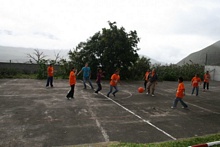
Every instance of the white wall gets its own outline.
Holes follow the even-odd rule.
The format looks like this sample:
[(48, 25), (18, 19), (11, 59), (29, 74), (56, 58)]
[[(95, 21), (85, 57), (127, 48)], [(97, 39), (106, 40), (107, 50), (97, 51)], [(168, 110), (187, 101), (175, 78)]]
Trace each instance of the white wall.
[(208, 71), (209, 71), (211, 76), (211, 80), (218, 81), (220, 81), (220, 66), (205, 66), (205, 72)]

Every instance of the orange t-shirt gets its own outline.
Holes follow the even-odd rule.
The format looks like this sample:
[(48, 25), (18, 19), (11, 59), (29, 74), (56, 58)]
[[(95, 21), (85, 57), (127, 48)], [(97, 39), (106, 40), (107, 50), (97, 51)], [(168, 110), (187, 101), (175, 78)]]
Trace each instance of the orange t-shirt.
[(201, 79), (198, 77), (193, 77), (191, 81), (192, 81), (192, 86), (194, 87), (198, 87), (200, 82), (201, 82)]
[(145, 79), (147, 82), (148, 79), (148, 75), (149, 77), (150, 72), (147, 71), (145, 74)]
[(70, 86), (76, 84), (76, 77), (74, 72), (72, 70), (69, 75), (69, 82)]
[(210, 74), (204, 74), (204, 82), (210, 83), (209, 82), (210, 78)]
[(181, 98), (185, 97), (184, 96), (184, 94), (185, 88), (183, 83), (179, 83), (178, 86), (176, 94), (176, 97)]
[(111, 77), (110, 85), (112, 86), (116, 86), (119, 80), (120, 80), (120, 76), (116, 74), (113, 74)]
[(49, 66), (47, 69), (48, 76), (53, 76), (53, 74), (54, 70), (52, 66)]

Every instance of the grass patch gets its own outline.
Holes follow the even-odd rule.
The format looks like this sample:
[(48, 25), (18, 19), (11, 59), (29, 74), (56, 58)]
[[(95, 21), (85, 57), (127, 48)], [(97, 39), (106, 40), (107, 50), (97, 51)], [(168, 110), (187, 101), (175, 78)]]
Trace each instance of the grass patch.
[[(217, 134), (210, 135), (199, 137), (195, 137), (187, 139), (183, 139), (175, 141), (171, 141), (158, 143), (140, 144), (130, 143), (121, 143), (109, 146), (112, 147), (186, 147), (194, 145), (207, 143), (209, 142), (220, 141), (220, 133)], [(211, 146), (214, 147), (220, 147), (220, 145), (213, 145), (215, 146)]]

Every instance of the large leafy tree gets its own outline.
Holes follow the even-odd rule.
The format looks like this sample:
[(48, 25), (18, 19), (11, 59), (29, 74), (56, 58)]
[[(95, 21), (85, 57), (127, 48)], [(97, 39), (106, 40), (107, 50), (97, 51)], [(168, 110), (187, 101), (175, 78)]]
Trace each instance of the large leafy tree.
[(131, 69), (132, 68), (137, 60), (139, 56), (138, 56), (137, 52), (139, 49), (137, 45), (140, 40), (138, 36), (136, 31), (130, 31), (128, 34), (123, 27), (119, 28), (117, 27), (115, 22), (111, 23), (112, 22), (108, 22), (110, 28), (103, 28), (101, 32), (96, 33), (85, 42), (83, 42), (79, 43), (77, 47), (68, 53), (71, 60), (78, 68), (84, 66), (85, 62), (88, 62), (90, 67), (94, 72), (93, 71), (93, 76), (95, 76), (95, 69), (98, 67), (102, 67), (106, 72), (106, 77), (109, 77), (116, 69), (120, 69), (121, 71), (121, 75), (122, 79), (129, 78), (133, 75), (129, 73)]
[(132, 79), (138, 80), (143, 79), (145, 74), (147, 70), (150, 70), (150, 66), (151, 62), (150, 63), (150, 58), (147, 58), (143, 56), (141, 58), (140, 56), (136, 62), (135, 62), (134, 66), (132, 66), (130, 74), (131, 74), (133, 78)]

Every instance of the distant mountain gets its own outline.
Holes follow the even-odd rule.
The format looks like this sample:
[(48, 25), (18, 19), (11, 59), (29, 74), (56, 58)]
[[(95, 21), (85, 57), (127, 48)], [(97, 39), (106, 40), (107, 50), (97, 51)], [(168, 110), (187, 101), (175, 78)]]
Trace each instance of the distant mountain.
[(182, 66), (182, 65), (188, 63), (188, 64), (192, 64), (209, 65), (220, 65), (220, 41), (217, 42), (199, 51), (193, 53), (189, 55), (177, 63), (177, 65)]
[(164, 65), (166, 64), (164, 62), (160, 62), (156, 60), (145, 55), (140, 55), (140, 57), (144, 57), (148, 59), (150, 59), (151, 65), (159, 64)]
[[(27, 54), (29, 54), (33, 55), (34, 51), (34, 48), (30, 48), (14, 47), (0, 46), (0, 62), (10, 62), (10, 59), (12, 63), (24, 63), (29, 61), (29, 57), (28, 59)], [(39, 51), (43, 52), (46, 57), (45, 59), (55, 59), (55, 53), (60, 53), (60, 57), (68, 60), (68, 54), (69, 50), (54, 50), (38, 49)], [(156, 60), (144, 55), (139, 55), (142, 56), (143, 56), (149, 59), (150, 59), (151, 64), (165, 64)]]
[[(28, 54), (34, 55), (32, 54), (36, 51), (34, 51), (34, 48), (28, 48), (16, 47), (12, 47), (0, 46), (0, 62), (9, 62), (11, 61), (13, 63), (24, 63), (30, 60), (29, 59), (27, 55)], [(61, 58), (68, 59), (68, 54), (69, 50), (54, 50), (38, 49), (39, 51), (44, 53), (44, 55), (46, 55), (45, 59), (51, 59), (51, 60), (55, 59), (55, 54), (59, 54)]]

